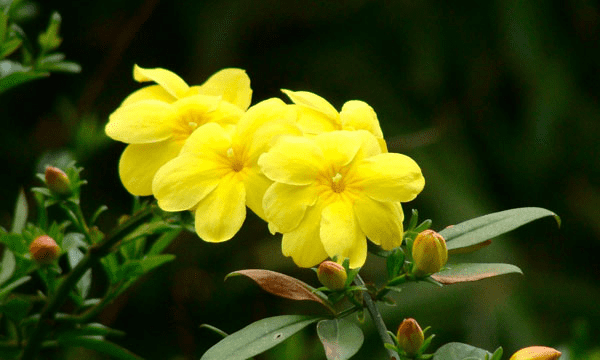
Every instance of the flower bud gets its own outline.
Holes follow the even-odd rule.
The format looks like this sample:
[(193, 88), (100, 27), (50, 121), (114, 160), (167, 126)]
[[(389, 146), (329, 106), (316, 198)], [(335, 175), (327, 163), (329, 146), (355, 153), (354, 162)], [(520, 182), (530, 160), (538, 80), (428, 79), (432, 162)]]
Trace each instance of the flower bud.
[(412, 250), (412, 254), (415, 265), (414, 273), (418, 275), (424, 275), (438, 272), (447, 262), (448, 253), (445, 240), (440, 234), (432, 230), (425, 230), (417, 235), (413, 243)]
[(521, 349), (511, 356), (510, 360), (554, 360), (559, 359), (562, 353), (554, 349), (549, 347), (539, 346), (533, 346)]
[(346, 271), (343, 266), (335, 262), (329, 261), (323, 261), (319, 266), (317, 272), (317, 276), (322, 285), (332, 290), (340, 290), (345, 287), (345, 283), (347, 279), (347, 275)]
[(68, 195), (72, 192), (71, 188), (71, 184), (69, 179), (65, 172), (58, 168), (51, 166), (47, 166), (45, 172), (45, 181), (48, 188), (53, 192), (60, 195)]
[(59, 255), (60, 249), (54, 239), (47, 235), (43, 235), (38, 237), (30, 244), (29, 249), (30, 253), (35, 261), (41, 264), (49, 264), (53, 262)]
[(407, 318), (400, 325), (398, 329), (397, 336), (399, 348), (406, 352), (407, 355), (412, 356), (416, 355), (422, 345), (424, 341), (424, 334), (422, 330), (417, 321), (411, 318)]

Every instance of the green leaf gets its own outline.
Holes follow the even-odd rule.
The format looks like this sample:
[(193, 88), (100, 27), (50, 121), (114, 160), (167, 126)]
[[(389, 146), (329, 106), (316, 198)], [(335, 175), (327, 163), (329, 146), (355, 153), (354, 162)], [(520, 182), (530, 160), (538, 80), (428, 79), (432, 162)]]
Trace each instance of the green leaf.
[(399, 274), (401, 270), (404, 265), (405, 256), (403, 251), (401, 248), (397, 248), (392, 250), (390, 255), (386, 258), (386, 264), (388, 276), (391, 279), (395, 277)]
[(14, 216), (11, 229), (11, 233), (21, 233), (25, 226), (27, 220), (28, 212), (28, 207), (26, 197), (23, 189), (21, 188), (18, 195), (15, 207)]
[(453, 284), (463, 282), (477, 281), (482, 279), (511, 273), (517, 273), (522, 274), (522, 271), (515, 265), (499, 263), (463, 263), (459, 264), (447, 264), (445, 269), (431, 276), (436, 281), (443, 284)]
[(158, 255), (180, 234), (182, 230), (181, 228), (177, 228), (167, 232), (161, 235), (151, 247), (147, 254), (150, 255)]
[(54, 12), (51, 16), (46, 32), (42, 33), (38, 36), (38, 42), (41, 48), (43, 53), (53, 50), (59, 47), (62, 40), (58, 35), (61, 22), (61, 17), (58, 12)]
[(119, 265), (115, 253), (111, 253), (104, 257), (100, 260), (108, 277), (110, 284), (114, 284), (117, 280), (117, 273), (119, 269)]
[(25, 240), (21, 234), (4, 234), (0, 236), (0, 242), (5, 244), (7, 248), (11, 250), (15, 255), (24, 255), (29, 252), (28, 245)]
[(122, 331), (113, 329), (102, 324), (98, 323), (90, 323), (83, 326), (79, 327), (75, 329), (70, 329), (60, 332), (59, 331), (58, 339), (64, 339), (85, 336), (123, 336), (126, 334)]
[(499, 347), (493, 354), (490, 360), (501, 360), (502, 358), (503, 352), (503, 348), (501, 347)]
[(82, 347), (93, 350), (108, 355), (113, 359), (132, 360), (141, 360), (142, 358), (116, 344), (95, 336), (79, 336), (75, 337), (71, 337), (59, 338), (58, 341), (59, 345), (63, 346), (78, 347)]
[(356, 354), (362, 345), (364, 340), (364, 336), (361, 330), (357, 325), (350, 321), (345, 319), (334, 319), (332, 320), (321, 320), (317, 325), (317, 333), (322, 343), (328, 360), (345, 360)]
[(15, 257), (13, 252), (8, 249), (5, 249), (3, 255), (0, 268), (0, 286), (11, 278), (15, 270), (16, 266), (16, 262)]
[(261, 353), (275, 346), (302, 329), (320, 319), (319, 317), (295, 315), (283, 315), (259, 320), (228, 336), (209, 349), (201, 358), (201, 360), (244, 360)]
[[(88, 269), (83, 275), (79, 281), (77, 282), (76, 287), (78, 293), (83, 300), (88, 296), (89, 290), (91, 285), (92, 277), (91, 269)], [(79, 248), (75, 247), (68, 251), (68, 261), (70, 265), (71, 269), (73, 269), (85, 255)]]
[(15, 288), (23, 284), (31, 279), (31, 276), (24, 276), (12, 282), (4, 287), (0, 289), (0, 300), (1, 302), (4, 298), (6, 296)]
[(548, 216), (553, 216), (560, 227), (560, 218), (554, 213), (546, 209), (533, 207), (527, 207), (508, 210), (490, 214), (463, 222), (454, 226), (445, 229), (439, 232), (446, 241), (448, 250), (464, 248), (479, 244), (499, 235), (506, 233), (532, 221)]
[(486, 356), (491, 356), (492, 354), (482, 349), (474, 347), (470, 345), (461, 343), (454, 342), (446, 344), (441, 347), (434, 353), (433, 360), (484, 360)]
[(1, 93), (11, 88), (16, 86), (39, 78), (46, 77), (51, 74), (47, 72), (40, 72), (28, 71), (26, 72), (13, 72), (8, 75), (4, 77), (0, 77), (0, 93)]
[(0, 58), (3, 58), (8, 56), (18, 49), (22, 44), (22, 39), (18, 38), (14, 38), (10, 40), (1, 44), (0, 45)]
[(171, 254), (160, 254), (162, 255), (149, 256), (139, 260), (141, 267), (142, 274), (146, 273), (157, 267), (162, 265), (175, 259), (175, 255)]
[(6, 32), (8, 25), (8, 14), (4, 11), (0, 11), (0, 44), (1, 44), (5, 41), (6, 37)]
[(85, 241), (85, 235), (81, 233), (67, 233), (63, 238), (61, 248), (62, 252), (68, 252), (74, 248), (83, 247), (85, 248), (89, 245)]
[(81, 73), (81, 66), (75, 62), (65, 61), (60, 62), (48, 62), (41, 65), (36, 69), (40, 70), (54, 72)]
[(31, 309), (32, 303), (28, 298), (17, 296), (10, 296), (0, 307), (0, 313), (5, 314), (7, 317), (16, 322), (19, 322), (26, 317), (30, 309)]

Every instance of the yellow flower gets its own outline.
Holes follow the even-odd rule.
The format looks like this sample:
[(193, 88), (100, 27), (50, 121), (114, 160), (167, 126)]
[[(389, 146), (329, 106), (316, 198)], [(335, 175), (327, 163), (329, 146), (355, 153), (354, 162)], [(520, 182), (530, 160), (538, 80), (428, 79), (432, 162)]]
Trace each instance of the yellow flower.
[(134, 78), (138, 81), (153, 81), (159, 84), (145, 87), (131, 94), (123, 102), (110, 116), (105, 131), (109, 137), (129, 144), (121, 156), (119, 167), (119, 174), (126, 189), (132, 194), (141, 196), (152, 194), (152, 179), (159, 168), (178, 154), (189, 135), (203, 124), (214, 122), (224, 125), (235, 125), (249, 105), (251, 96), (250, 80), (242, 69), (224, 69), (211, 76), (203, 85), (190, 87), (177, 75), (165, 69), (146, 69), (134, 66)]
[(194, 210), (195, 214), (195, 227), (199, 236), (206, 241), (213, 242), (225, 241), (233, 237), (241, 227), (246, 215), (246, 205), (263, 219), (262, 200), (263, 194), (272, 182), (261, 173), (257, 164), (258, 157), (268, 149), (274, 139), (283, 134), (301, 135), (301, 131), (297, 127), (295, 110), (278, 99), (270, 99), (255, 105), (246, 112), (235, 128), (228, 131), (216, 123), (205, 124), (189, 137), (178, 156), (168, 162), (158, 170), (154, 179), (152, 189), (160, 207), (166, 211)]
[(298, 124), (305, 134), (313, 135), (336, 130), (364, 130), (368, 131), (376, 137), (383, 153), (388, 151), (377, 116), (373, 108), (363, 101), (355, 100), (349, 101), (344, 104), (340, 113), (327, 101), (321, 97), (313, 93), (304, 91), (293, 91), (281, 89), (292, 101), (298, 108), (299, 117)]
[(260, 157), (258, 163), (265, 175), (275, 182), (266, 192), (262, 202), (271, 231), (283, 233), (282, 248), (284, 255), (291, 256), (298, 266), (311, 267), (330, 257), (336, 256), (339, 261), (349, 258), (351, 268), (361, 267), (365, 262), (367, 246), (365, 236), (384, 249), (388, 250), (401, 245), (403, 232), (402, 224), (403, 214), (400, 202), (412, 201), (424, 187), (424, 179), (418, 165), (407, 156), (393, 153), (382, 153), (377, 139), (366, 130), (326, 132), (309, 138), (293, 136), (282, 137), (269, 151)]

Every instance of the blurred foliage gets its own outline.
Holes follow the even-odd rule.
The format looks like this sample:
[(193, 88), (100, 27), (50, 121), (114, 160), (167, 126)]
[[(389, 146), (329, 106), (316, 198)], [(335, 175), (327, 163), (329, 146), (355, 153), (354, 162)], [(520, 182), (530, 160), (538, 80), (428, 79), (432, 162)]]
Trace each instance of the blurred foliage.
[[(427, 182), (424, 192), (404, 209), (418, 208), (421, 216), (434, 219), (432, 228), (437, 230), (472, 217), (516, 207), (537, 206), (550, 209), (563, 218), (560, 232), (547, 219), (500, 239), (467, 260), (514, 263), (524, 270), (525, 278), (514, 275), (441, 289), (425, 284), (412, 284), (394, 297), (400, 306), (382, 309), (391, 330), (408, 316), (436, 330), (433, 348), (454, 340), (491, 350), (501, 345), (507, 354), (533, 344), (571, 348), (570, 359), (584, 359), (598, 351), (600, 314), (596, 299), (600, 296), (600, 209), (600, 125), (598, 53), (600, 6), (592, 0), (462, 2), (349, 0), (345, 2), (253, 0), (160, 2), (156, 0), (78, 2), (55, 0), (28, 4), (29, 12), (16, 21), (26, 34), (42, 34), (53, 10), (63, 15), (61, 50), (84, 68), (80, 76), (58, 74), (11, 89), (0, 96), (1, 122), (0, 157), (4, 167), (0, 197), (0, 225), (8, 228), (19, 187), (35, 184), (36, 163), (66, 153), (84, 166), (88, 187), (83, 200), (86, 215), (105, 202), (113, 216), (130, 211), (131, 199), (118, 181), (117, 164), (123, 145), (106, 142), (102, 130), (108, 116), (137, 85), (132, 78), (132, 65), (169, 68), (191, 84), (200, 84), (211, 74), (224, 67), (241, 67), (251, 76), (255, 102), (280, 94), (279, 88), (314, 91), (338, 107), (351, 98), (366, 101), (376, 110), (391, 151), (406, 153), (420, 163)], [(269, 237), (263, 222), (250, 216), (238, 237), (224, 244), (208, 244), (189, 234), (178, 237), (167, 250), (178, 259), (125, 292), (97, 320), (135, 335), (119, 340), (122, 345), (149, 359), (195, 359), (220, 338), (197, 325), (208, 322), (230, 333), (260, 318), (288, 313), (319, 313), (315, 306), (277, 299), (249, 285), (222, 280), (227, 273), (244, 268), (260, 267), (291, 274), (311, 284), (318, 284), (312, 271), (298, 269), (280, 251), (280, 240)], [(307, 330), (257, 359), (323, 359), (316, 334)], [(384, 356), (375, 332), (368, 332), (357, 360)], [(364, 269), (363, 278), (377, 283), (386, 266), (373, 256)], [(117, 220), (104, 215), (98, 222), (101, 229), (112, 227)], [(69, 349), (63, 356), (72, 360), (89, 354)], [(368, 319), (362, 329), (374, 329)], [(574, 330), (583, 322), (585, 330)]]

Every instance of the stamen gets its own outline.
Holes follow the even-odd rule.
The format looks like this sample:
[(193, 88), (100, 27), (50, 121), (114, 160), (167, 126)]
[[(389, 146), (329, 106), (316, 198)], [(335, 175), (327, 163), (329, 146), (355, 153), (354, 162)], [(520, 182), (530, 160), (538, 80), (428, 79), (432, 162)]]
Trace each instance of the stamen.
[(344, 189), (344, 184), (342, 181), (342, 176), (339, 172), (333, 177), (332, 178), (332, 190), (337, 193), (339, 193), (343, 191)]
[(231, 159), (234, 157), (234, 152), (232, 148), (229, 148), (227, 151), (227, 157)]
[(189, 127), (194, 129), (198, 127), (198, 124), (195, 122), (189, 122), (188, 125)]

